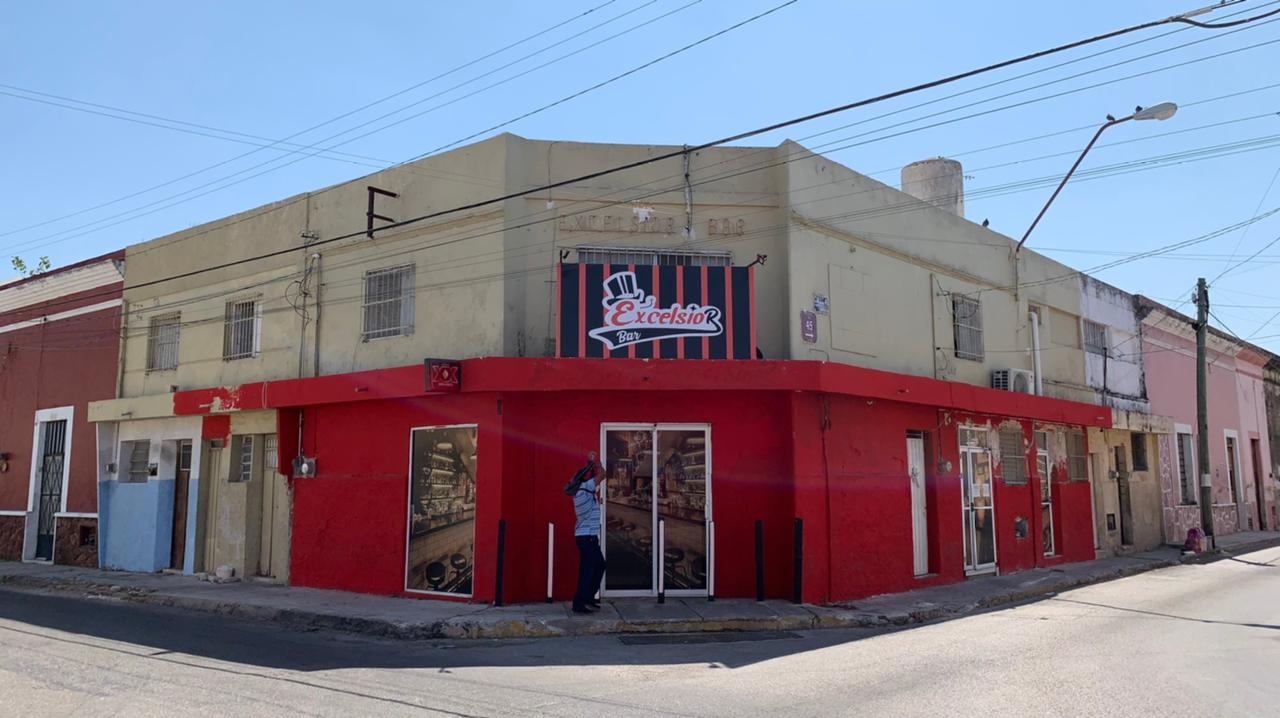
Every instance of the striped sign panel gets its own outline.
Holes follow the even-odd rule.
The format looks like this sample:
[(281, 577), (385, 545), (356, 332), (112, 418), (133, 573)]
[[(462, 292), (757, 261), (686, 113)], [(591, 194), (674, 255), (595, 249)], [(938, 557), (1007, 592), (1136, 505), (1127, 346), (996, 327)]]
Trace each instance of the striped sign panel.
[(557, 357), (595, 358), (751, 359), (756, 357), (756, 334), (754, 304), (754, 269), (750, 267), (727, 267), (574, 264), (559, 264), (558, 291)]

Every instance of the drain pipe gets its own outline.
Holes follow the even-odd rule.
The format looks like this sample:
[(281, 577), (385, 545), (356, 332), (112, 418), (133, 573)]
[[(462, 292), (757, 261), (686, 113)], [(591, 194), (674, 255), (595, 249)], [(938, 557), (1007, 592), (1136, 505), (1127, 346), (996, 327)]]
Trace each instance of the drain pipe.
[(1032, 333), (1033, 364), (1035, 395), (1039, 396), (1043, 396), (1042, 366), (1041, 357), (1041, 348), (1039, 324), (1040, 319), (1038, 311), (1029, 311), (1028, 316), (1031, 323)]

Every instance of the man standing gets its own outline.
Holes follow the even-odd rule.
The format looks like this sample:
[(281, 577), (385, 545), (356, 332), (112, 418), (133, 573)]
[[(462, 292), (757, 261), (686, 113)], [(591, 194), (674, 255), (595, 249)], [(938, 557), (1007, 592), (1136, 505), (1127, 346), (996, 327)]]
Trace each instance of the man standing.
[(587, 479), (581, 483), (573, 497), (576, 518), (575, 541), (581, 556), (577, 586), (572, 605), (573, 612), (577, 614), (592, 614), (591, 608), (601, 607), (595, 596), (600, 587), (605, 569), (605, 563), (600, 544), (601, 491), (607, 478), (592, 458), (585, 470)]

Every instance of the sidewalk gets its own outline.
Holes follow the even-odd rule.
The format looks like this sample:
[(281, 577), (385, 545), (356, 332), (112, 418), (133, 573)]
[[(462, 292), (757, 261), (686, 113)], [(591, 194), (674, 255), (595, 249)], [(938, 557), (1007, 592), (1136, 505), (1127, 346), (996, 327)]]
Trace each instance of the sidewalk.
[(1143, 553), (974, 580), (898, 594), (873, 597), (840, 606), (798, 605), (783, 601), (669, 599), (662, 605), (651, 599), (607, 600), (602, 611), (590, 616), (573, 616), (565, 603), (525, 604), (503, 607), (387, 597), (250, 582), (212, 583), (189, 576), (125, 573), (40, 564), (0, 562), (0, 586), (114, 597), (131, 601), (275, 622), (301, 630), (330, 629), (403, 639), (510, 638), (570, 636), (627, 633), (669, 633), (830, 628), (881, 628), (941, 619), (1183, 563), (1195, 563), (1280, 545), (1280, 533), (1254, 532), (1219, 537), (1216, 553), (1184, 557), (1177, 548), (1165, 547)]

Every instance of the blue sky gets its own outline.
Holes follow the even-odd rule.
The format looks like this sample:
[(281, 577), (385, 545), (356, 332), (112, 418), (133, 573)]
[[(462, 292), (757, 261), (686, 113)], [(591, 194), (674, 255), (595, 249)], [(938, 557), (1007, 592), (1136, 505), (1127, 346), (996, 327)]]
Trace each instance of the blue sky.
[[(61, 265), (372, 171), (376, 166), (422, 154), (614, 76), (785, 2), (781, 0), (567, 0), (555, 2), (342, 2), (102, 3), (84, 1), (14, 4), (0, 30), (0, 99), (0, 256), (48, 257)], [(1125, 115), (1136, 106), (1172, 100), (1183, 107), (1169, 122), (1128, 123), (1109, 130), (1033, 235), (1029, 245), (1080, 270), (1201, 236), (1280, 206), (1280, 85), (1280, 22), (1258, 23), (1236, 33), (1167, 26), (751, 140), (753, 145), (793, 138), (895, 186), (899, 166), (936, 155), (956, 156), (967, 168), (968, 217), (1019, 237), (1106, 114)], [(956, 3), (937, 0), (883, 3), (799, 0), (761, 19), (600, 89), (504, 128), (527, 137), (625, 143), (693, 144), (1122, 27), (1191, 10), (1198, 0)], [(1097, 273), (1105, 281), (1182, 307), (1197, 276), (1213, 279), (1214, 314), (1225, 329), (1280, 353), (1280, 280), (1279, 214), (1168, 255), (1131, 262)], [(311, 158), (274, 148), (238, 156), (415, 85), (564, 21), (560, 29), (293, 140), (308, 145), (415, 102), (413, 108), (322, 143), (331, 146), (583, 49), (571, 57), (351, 142)], [(205, 127), (132, 116), (157, 127), (56, 106), (50, 102), (118, 115), (85, 101)], [(1280, 3), (1252, 0), (1200, 19), (1264, 12)], [(562, 45), (480, 79), (476, 78), (561, 40)], [(225, 163), (150, 192), (145, 189)]]

